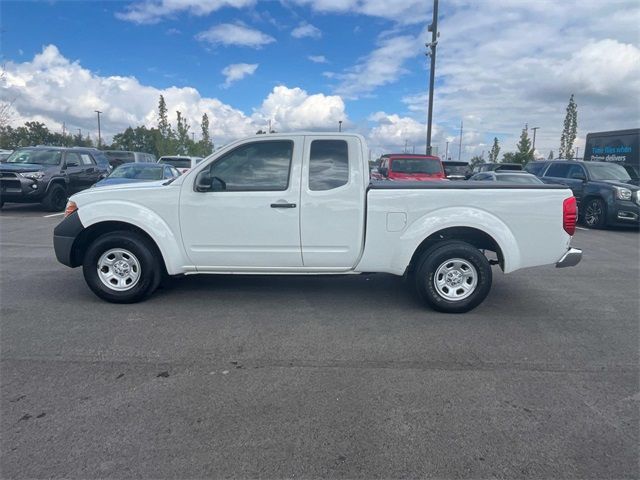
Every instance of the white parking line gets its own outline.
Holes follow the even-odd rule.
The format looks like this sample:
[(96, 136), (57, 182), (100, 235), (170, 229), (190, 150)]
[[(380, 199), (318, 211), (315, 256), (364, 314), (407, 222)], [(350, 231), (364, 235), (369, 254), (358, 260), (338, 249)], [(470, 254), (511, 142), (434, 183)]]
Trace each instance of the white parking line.
[(584, 228), (582, 227), (576, 226), (576, 229), (586, 231), (590, 230), (588, 228)]
[(61, 212), (59, 213), (52, 214), (46, 215), (45, 214), (44, 218), (48, 218), (57, 216), (64, 215), (65, 212)]

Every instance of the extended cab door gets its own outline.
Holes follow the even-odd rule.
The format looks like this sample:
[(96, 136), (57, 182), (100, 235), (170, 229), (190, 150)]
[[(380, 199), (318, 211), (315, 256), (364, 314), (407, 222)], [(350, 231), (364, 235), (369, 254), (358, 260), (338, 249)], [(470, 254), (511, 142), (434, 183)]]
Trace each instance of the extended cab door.
[[(305, 137), (301, 201), (301, 227), (302, 255), (305, 268), (349, 269), (355, 266), (360, 255), (364, 239), (365, 205), (365, 185), (368, 181), (368, 172), (363, 171), (362, 145), (358, 137), (343, 136), (336, 138), (318, 135)], [(366, 173), (367, 182), (363, 179)]]
[(180, 205), (180, 222), (183, 242), (188, 256), (199, 271), (231, 271), (254, 270), (268, 267), (272, 269), (289, 269), (302, 267), (299, 218), (300, 210), (300, 179), (303, 138), (258, 140), (241, 144), (222, 156), (207, 163), (204, 169), (197, 169), (197, 175), (191, 175), (183, 182)]

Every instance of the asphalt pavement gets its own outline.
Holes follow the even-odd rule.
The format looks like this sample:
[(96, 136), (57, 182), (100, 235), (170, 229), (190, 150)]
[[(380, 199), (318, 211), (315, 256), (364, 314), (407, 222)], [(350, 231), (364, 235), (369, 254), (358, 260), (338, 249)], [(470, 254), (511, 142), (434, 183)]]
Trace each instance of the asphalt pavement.
[(313, 277), (289, 276), (195, 276), (178, 279), (140, 305), (111, 305), (100, 300), (87, 289), (81, 271), (57, 264), (52, 247), (52, 229), (61, 219), (35, 207), (8, 205), (0, 212), (0, 478), (9, 478), (531, 478), (639, 478), (639, 318), (640, 238), (637, 230), (577, 231), (573, 244), (584, 249), (583, 263), (571, 269), (541, 267), (504, 275), (495, 266), (493, 291), (480, 307), (464, 315), (441, 315), (421, 305), (401, 278), (388, 275)]

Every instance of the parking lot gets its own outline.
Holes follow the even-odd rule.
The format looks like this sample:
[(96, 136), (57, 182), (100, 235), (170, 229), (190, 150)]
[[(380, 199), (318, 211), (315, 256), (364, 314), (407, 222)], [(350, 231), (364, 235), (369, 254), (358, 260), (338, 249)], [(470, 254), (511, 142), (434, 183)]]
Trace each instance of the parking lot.
[(420, 305), (401, 278), (388, 275), (329, 277), (212, 276), (179, 278), (141, 305), (113, 305), (100, 301), (86, 287), (80, 269), (71, 270), (56, 262), (52, 246), (52, 229), (61, 219), (32, 206), (6, 205), (0, 214), (1, 310), (1, 478), (69, 477), (86, 478), (318, 477), (361, 478), (439, 477), (467, 478), (638, 478), (640, 392), (638, 363), (640, 250), (638, 230), (578, 230), (573, 243), (585, 251), (582, 264), (570, 269), (535, 268), (503, 276), (495, 266), (493, 291), (481, 306), (466, 315), (441, 315)]

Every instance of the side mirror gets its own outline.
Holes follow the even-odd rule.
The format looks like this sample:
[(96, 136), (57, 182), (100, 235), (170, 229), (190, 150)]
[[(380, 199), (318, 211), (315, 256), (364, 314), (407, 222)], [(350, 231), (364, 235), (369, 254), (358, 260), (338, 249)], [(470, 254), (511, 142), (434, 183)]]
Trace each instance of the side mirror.
[(78, 167), (79, 165), (79, 163), (75, 161), (67, 161), (66, 163), (66, 167)]
[(382, 176), (387, 177), (388, 175), (388, 168), (384, 167), (380, 167), (379, 166), (378, 171)]
[(583, 173), (575, 173), (571, 175), (571, 178), (574, 179), (585, 181), (586, 181), (586, 179)]
[(197, 175), (195, 183), (195, 190), (198, 192), (209, 192), (222, 191), (226, 190), (226, 184), (223, 180), (216, 176), (212, 177), (209, 170), (204, 170)]
[(197, 175), (195, 183), (195, 190), (198, 192), (205, 192), (212, 191), (212, 179), (208, 170), (204, 170)]

